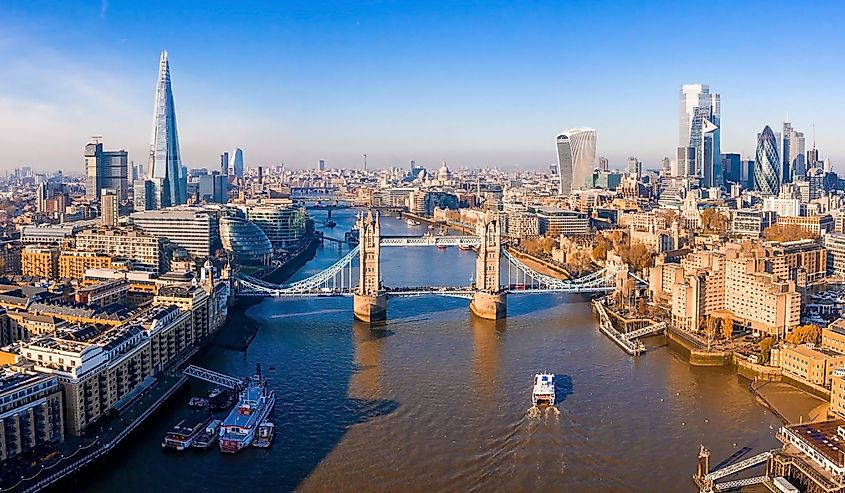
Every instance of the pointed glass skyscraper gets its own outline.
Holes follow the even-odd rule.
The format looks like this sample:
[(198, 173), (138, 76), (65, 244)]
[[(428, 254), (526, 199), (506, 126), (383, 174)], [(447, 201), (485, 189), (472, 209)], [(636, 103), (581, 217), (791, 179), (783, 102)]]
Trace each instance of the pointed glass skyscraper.
[(187, 199), (186, 189), (187, 181), (181, 163), (175, 110), (171, 85), (168, 57), (166, 50), (161, 54), (155, 101), (153, 127), (149, 163), (149, 168), (154, 187), (155, 208), (161, 208), (185, 203)]

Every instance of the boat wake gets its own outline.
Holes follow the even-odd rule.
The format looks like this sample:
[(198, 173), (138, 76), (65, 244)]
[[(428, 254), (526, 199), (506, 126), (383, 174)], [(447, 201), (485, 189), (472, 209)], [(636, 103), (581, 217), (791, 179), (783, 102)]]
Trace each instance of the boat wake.
[(559, 409), (551, 405), (546, 406), (541, 406), (543, 407), (533, 406), (528, 409), (526, 414), (530, 418), (537, 418), (537, 419), (546, 417), (557, 416), (561, 414)]

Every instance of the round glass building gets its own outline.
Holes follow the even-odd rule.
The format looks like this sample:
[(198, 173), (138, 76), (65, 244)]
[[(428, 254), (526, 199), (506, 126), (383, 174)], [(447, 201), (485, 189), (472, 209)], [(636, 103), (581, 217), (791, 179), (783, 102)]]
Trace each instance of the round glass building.
[(221, 240), (224, 249), (234, 257), (235, 262), (244, 265), (261, 265), (269, 263), (273, 249), (270, 241), (262, 229), (247, 220), (235, 217), (221, 217), (219, 224), (219, 228)]

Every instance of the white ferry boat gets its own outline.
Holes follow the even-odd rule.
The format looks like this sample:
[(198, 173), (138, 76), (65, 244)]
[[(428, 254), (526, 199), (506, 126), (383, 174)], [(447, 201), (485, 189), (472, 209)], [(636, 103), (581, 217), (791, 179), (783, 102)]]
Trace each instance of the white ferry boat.
[(255, 439), (261, 424), (267, 420), (275, 404), (275, 391), (267, 389), (267, 380), (261, 376), (261, 365), (257, 365), (257, 374), (251, 377), (240, 394), (239, 402), (224, 421), (221, 428), (219, 445), (221, 452), (234, 453), (252, 444)]
[(551, 373), (542, 372), (535, 374), (532, 397), (532, 402), (534, 406), (554, 405), (555, 401), (555, 374)]

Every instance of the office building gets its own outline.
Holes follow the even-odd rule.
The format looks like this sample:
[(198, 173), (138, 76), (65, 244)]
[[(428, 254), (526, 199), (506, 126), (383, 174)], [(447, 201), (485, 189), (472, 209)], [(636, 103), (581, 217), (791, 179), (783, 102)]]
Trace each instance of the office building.
[(158, 79), (155, 100), (155, 108), (149, 160), (149, 173), (153, 186), (154, 208), (160, 208), (183, 204), (187, 201), (187, 177), (181, 163), (175, 107), (171, 85), (170, 70), (167, 52), (163, 51), (161, 55)]
[(784, 226), (792, 225), (797, 226), (803, 231), (813, 236), (820, 236), (833, 230), (834, 222), (833, 217), (827, 213), (822, 215), (818, 215), (794, 217), (788, 216), (778, 218), (777, 223)]
[(522, 211), (515, 211), (506, 213), (507, 221), (506, 235), (512, 238), (520, 240), (527, 240), (539, 238), (540, 233), (540, 228), (539, 217), (535, 214), (529, 213)]
[(170, 270), (170, 256), (173, 246), (164, 238), (154, 236), (137, 229), (117, 228), (101, 228), (84, 230), (76, 235), (76, 249), (80, 251), (98, 252), (115, 257), (120, 257), (131, 260), (135, 269), (150, 272), (165, 273)]
[(731, 233), (738, 236), (752, 238), (759, 238), (764, 230), (777, 222), (777, 216), (775, 212), (771, 211), (764, 211), (757, 209), (736, 209), (731, 211)]
[(243, 152), (241, 148), (236, 148), (233, 154), (232, 154), (229, 167), (231, 174), (237, 178), (243, 178), (244, 174), (244, 165)]
[(672, 172), (672, 166), (671, 161), (669, 157), (664, 157), (661, 162), (661, 175), (666, 176), (671, 176)]
[[(318, 162), (318, 170), (320, 171), (324, 171), (325, 169), (325, 160), (320, 159)], [(412, 161), (411, 169), (413, 169), (415, 163)]]
[[(720, 95), (715, 93), (710, 93), (709, 86), (704, 84), (683, 84), (680, 91), (680, 116), (678, 156), (679, 166), (685, 172), (685, 176), (699, 176), (702, 180), (702, 187), (707, 188), (720, 187), (724, 185), (721, 163), (720, 132)], [(683, 166), (680, 165), (683, 159)]]
[(815, 141), (812, 149), (807, 151), (806, 162), (807, 169), (815, 167), (820, 163), (818, 150), (815, 147)]
[(605, 157), (600, 157), (598, 160), (598, 169), (601, 171), (605, 171), (605, 172), (609, 170), (609, 160)]
[(90, 200), (97, 200), (101, 195), (103, 189), (113, 189), (121, 200), (125, 200), (128, 195), (128, 154), (126, 150), (112, 151), (105, 151), (99, 137), (93, 137), (91, 142), (85, 146), (86, 188), (86, 197)]
[(592, 189), (599, 188), (607, 190), (616, 190), (622, 182), (623, 174), (617, 171), (608, 171), (594, 170), (592, 174), (588, 175), (586, 183), (584, 184), (587, 189)]
[(47, 208), (47, 201), (50, 197), (50, 191), (48, 187), (48, 183), (45, 181), (38, 184), (36, 190), (36, 208), (37, 212), (45, 213)]
[(226, 178), (229, 174), (229, 152), (225, 152), (220, 155), (220, 173)]
[(140, 163), (136, 163), (133, 161), (129, 164), (130, 170), (130, 179), (132, 183), (139, 179), (145, 178), (144, 164)]
[(226, 203), (228, 200), (228, 184), (227, 177), (216, 172), (209, 175), (199, 176), (197, 180), (197, 190), (200, 201), (208, 203)]
[(774, 211), (779, 217), (786, 216), (799, 216), (801, 211), (800, 202), (798, 199), (783, 197), (765, 197), (763, 201), (763, 211)]
[(271, 206), (253, 206), (246, 209), (247, 219), (264, 231), (274, 248), (284, 248), (296, 245), (304, 237), (306, 230), (307, 213), (304, 207), (291, 204)]
[(584, 213), (552, 207), (528, 208), (538, 216), (539, 222), (539, 232), (547, 237), (572, 236), (589, 234), (590, 230), (589, 225), (589, 217)]
[(219, 245), (218, 217), (216, 212), (208, 211), (204, 209), (184, 207), (138, 212), (133, 212), (130, 216), (132, 223), (148, 234), (160, 238), (166, 238), (176, 245), (184, 248), (191, 254), (197, 257), (206, 257), (212, 255)]
[(783, 173), (782, 182), (786, 183), (794, 181), (796, 178), (804, 176), (807, 169), (805, 151), (805, 141), (804, 134), (795, 130), (790, 122), (784, 122), (783, 127), (781, 151), (781, 157)]
[(119, 199), (117, 194), (111, 189), (104, 189), (101, 198), (101, 225), (109, 227), (113, 227), (118, 224), (119, 216)]
[(584, 184), (586, 179), (592, 172), (595, 166), (596, 156), (596, 131), (588, 128), (580, 128), (564, 131), (556, 137), (556, 145), (558, 162), (559, 190), (559, 195), (567, 195)]
[(155, 187), (152, 180), (138, 179), (133, 184), (133, 209), (136, 211), (150, 210), (155, 209)]
[(757, 137), (756, 157), (754, 171), (754, 188), (765, 195), (777, 195), (779, 191), (781, 173), (780, 158), (779, 160), (777, 140), (771, 128), (767, 125)]
[(694, 147), (684, 146), (677, 147), (676, 162), (676, 170), (675, 175), (681, 177), (695, 176), (695, 168), (696, 150)]
[(263, 230), (251, 222), (244, 219), (233, 217), (222, 217), (220, 221), (220, 235), (223, 248), (234, 257), (234, 261), (238, 264), (247, 265), (261, 265), (269, 263), (273, 250), (272, 244)]
[(639, 159), (633, 156), (629, 156), (628, 159), (628, 163), (627, 172), (632, 175), (634, 175), (638, 177), (642, 175), (642, 162), (638, 160)]
[(724, 178), (726, 182), (737, 183), (741, 183), (743, 172), (742, 174), (741, 158), (740, 154), (734, 153), (725, 153), (721, 155), (721, 161), (724, 172)]

